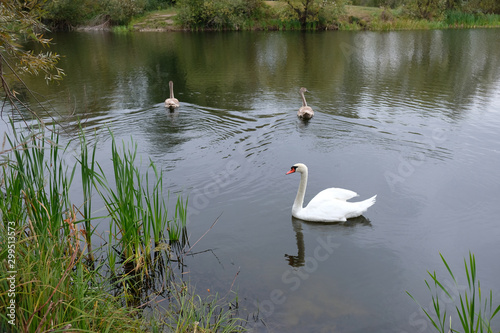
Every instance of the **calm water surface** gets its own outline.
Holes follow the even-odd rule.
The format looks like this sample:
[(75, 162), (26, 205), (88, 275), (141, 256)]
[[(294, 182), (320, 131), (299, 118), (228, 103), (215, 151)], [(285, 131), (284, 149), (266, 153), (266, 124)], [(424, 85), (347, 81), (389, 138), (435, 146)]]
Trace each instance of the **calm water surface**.
[[(50, 115), (64, 125), (66, 138), (76, 131), (76, 119), (84, 119), (88, 130), (99, 129), (99, 161), (109, 166), (109, 142), (106, 127), (110, 126), (118, 139), (136, 140), (144, 160), (150, 158), (165, 171), (167, 190), (189, 196), (188, 234), (197, 241), (220, 215), (218, 222), (196, 246), (196, 251), (212, 250), (187, 258), (189, 278), (199, 289), (226, 294), (231, 286), (238, 292), (242, 314), (255, 314), (260, 303), (259, 322), (249, 324), (257, 332), (423, 332), (432, 330), (416, 304), (405, 294), (407, 289), (426, 307), (431, 299), (424, 283), (428, 269), (450, 282), (438, 253), (447, 259), (462, 286), (466, 284), (462, 260), (471, 250), (476, 256), (479, 277), (483, 290), (493, 289), (494, 298), (500, 302), (500, 204), (500, 29), (402, 32), (246, 33), (139, 33), (132, 34), (84, 33), (55, 34), (53, 50), (65, 56), (60, 64), (68, 75), (58, 87), (28, 80), (41, 95)], [(306, 202), (322, 189), (335, 186), (355, 190), (363, 200), (377, 193), (379, 201), (362, 217), (343, 224), (314, 224), (292, 219), (291, 208), (299, 182), (299, 175), (284, 175), (295, 162), (307, 163), (310, 171)], [(297, 119), (296, 113), (302, 102), (297, 92), (302, 85), (311, 91), (306, 96), (316, 115), (308, 124)], [(162, 103), (168, 96), (168, 81), (173, 79), (176, 96), (182, 104), (174, 114), (166, 112)], [(50, 122), (49, 114), (40, 114)]]

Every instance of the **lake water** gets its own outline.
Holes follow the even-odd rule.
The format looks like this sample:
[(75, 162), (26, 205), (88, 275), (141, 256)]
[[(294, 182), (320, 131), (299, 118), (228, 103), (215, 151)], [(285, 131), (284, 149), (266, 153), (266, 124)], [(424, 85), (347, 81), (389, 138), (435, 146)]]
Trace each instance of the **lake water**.
[[(165, 190), (189, 197), (187, 229), (193, 243), (200, 238), (220, 215), (216, 224), (197, 244), (193, 251), (202, 253), (185, 258), (190, 280), (203, 295), (207, 289), (225, 295), (231, 287), (239, 294), (240, 314), (254, 318), (259, 304), (258, 321), (248, 324), (256, 332), (427, 332), (433, 330), (416, 303), (406, 293), (406, 289), (426, 308), (431, 296), (424, 283), (429, 269), (448, 284), (452, 282), (438, 254), (445, 256), (461, 286), (467, 285), (462, 261), (472, 251), (476, 256), (478, 275), (483, 291), (492, 289), (497, 306), (500, 302), (500, 73), (500, 30), (494, 29), (397, 32), (332, 32), (144, 33), (122, 34), (100, 33), (62, 33), (53, 35), (53, 51), (65, 56), (60, 63), (67, 75), (61, 84), (47, 86), (38, 80), (27, 79), (48, 111), (40, 115), (49, 122), (52, 116), (64, 127), (63, 137), (68, 139), (77, 131), (76, 120), (83, 119), (88, 130), (99, 129), (98, 161), (110, 166), (108, 125), (120, 141), (133, 138), (144, 161), (150, 158), (165, 172)], [(299, 175), (284, 175), (296, 161), (309, 166), (309, 182), (305, 202), (326, 187), (341, 187), (357, 191), (360, 201), (377, 194), (377, 203), (361, 217), (342, 224), (315, 224), (293, 219), (290, 212), (298, 187)], [(295, 115), (302, 102), (297, 90), (302, 86), (309, 88), (306, 98), (316, 115), (306, 124)], [(169, 79), (182, 106), (174, 113), (166, 112), (163, 103), (168, 96)], [(448, 304), (448, 313), (456, 311)]]

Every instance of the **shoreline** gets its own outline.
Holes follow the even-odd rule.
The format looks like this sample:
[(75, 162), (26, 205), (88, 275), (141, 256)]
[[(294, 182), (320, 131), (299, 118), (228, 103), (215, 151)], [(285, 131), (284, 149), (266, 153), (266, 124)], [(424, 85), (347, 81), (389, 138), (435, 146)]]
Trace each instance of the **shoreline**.
[(254, 21), (235, 28), (193, 28), (179, 26), (175, 19), (178, 13), (174, 8), (149, 12), (140, 17), (136, 17), (127, 25), (121, 25), (113, 26), (109, 21), (101, 22), (93, 26), (86, 26), (74, 27), (75, 31), (102, 31), (125, 32), (211, 32), (250, 31), (378, 31), (438, 30), (453, 29), (500, 28), (500, 15), (489, 16), (468, 14), (459, 12), (446, 12), (440, 20), (430, 20), (409, 18), (401, 9), (355, 6), (347, 5), (344, 12), (335, 23), (319, 28), (312, 23), (309, 28), (300, 29), (297, 21), (281, 21), (277, 19), (270, 18), (260, 21)]
[(338, 21), (332, 25), (320, 28), (312, 28), (303, 30), (294, 28), (288, 28), (284, 26), (287, 22), (279, 22), (271, 20), (259, 22), (254, 22), (252, 26), (235, 29), (222, 29), (186, 28), (176, 25), (175, 20), (176, 13), (173, 9), (146, 13), (144, 16), (134, 19), (128, 26), (114, 27), (110, 27), (110, 30), (142, 32), (177, 32), (250, 31), (353, 31), (389, 31), (422, 30), (457, 29), (490, 28), (500, 28), (500, 18), (492, 24), (484, 24), (484, 22), (478, 22), (480, 16), (472, 16), (478, 20), (464, 22), (454, 21), (445, 17), (441, 20), (437, 21), (432, 21), (420, 19), (412, 19), (407, 17), (398, 9), (394, 9), (374, 7), (353, 6), (347, 5), (345, 14), (341, 15)]

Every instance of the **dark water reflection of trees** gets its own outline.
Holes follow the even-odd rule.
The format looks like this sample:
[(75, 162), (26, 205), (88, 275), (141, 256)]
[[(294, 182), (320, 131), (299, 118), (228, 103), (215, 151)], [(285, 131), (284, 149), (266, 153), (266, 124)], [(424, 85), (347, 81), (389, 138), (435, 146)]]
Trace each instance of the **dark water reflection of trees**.
[(135, 109), (162, 102), (168, 92), (168, 80), (174, 80), (176, 94), (186, 102), (215, 108), (250, 109), (261, 93), (275, 95), (278, 100), (303, 85), (312, 91), (316, 104), (325, 103), (346, 116), (356, 117), (355, 107), (368, 91), (372, 95), (375, 103), (385, 103), (385, 96), (392, 95), (391, 99), (413, 100), (423, 103), (445, 103), (447, 116), (459, 118), (462, 107), (473, 100), (477, 92), (491, 89), (500, 78), (500, 46), (496, 29), (419, 31), (407, 32), (320, 32), (312, 33), (290, 32), (186, 33), (146, 33), (124, 34), (100, 33), (55, 33), (53, 50), (65, 57), (60, 63), (68, 75), (59, 86), (46, 86), (42, 80), (27, 81), (33, 89), (49, 99), (52, 105), (62, 114), (68, 113), (102, 115), (116, 107)]

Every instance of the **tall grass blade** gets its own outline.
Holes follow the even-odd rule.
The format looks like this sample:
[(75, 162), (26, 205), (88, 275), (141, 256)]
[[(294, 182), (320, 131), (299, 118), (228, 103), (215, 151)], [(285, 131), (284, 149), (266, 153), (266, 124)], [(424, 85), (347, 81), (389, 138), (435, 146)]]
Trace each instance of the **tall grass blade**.
[[(465, 273), (468, 284), (468, 288), (463, 294), (459, 294), (459, 304), (455, 306), (456, 311), (464, 333), (488, 332), (492, 332), (491, 325), (491, 321), (500, 310), (500, 305), (493, 310), (493, 299), (491, 290), (490, 297), (484, 301), (484, 307), (482, 306), (483, 302), (480, 282), (477, 278), (477, 274), (475, 256), (469, 251), (469, 262), (464, 258)], [(436, 321), (424, 308), (419, 305), (433, 326), (439, 331), (444, 333), (444, 326), (446, 315), (446, 311), (442, 311), (439, 303), (440, 301), (437, 292), (439, 290), (443, 292), (453, 301), (451, 294), (438, 279), (435, 272), (433, 273), (427, 272), (434, 282), (436, 294), (431, 296), (435, 314), (438, 320)], [(442, 260), (454, 282), (458, 290), (458, 284), (452, 271), (444, 257), (440, 254)], [(451, 327), (451, 316), (450, 319), (450, 332), (459, 332)], [(430, 292), (433, 292), (429, 284), (426, 280), (425, 282)], [(415, 298), (407, 292), (408, 295), (416, 302)], [(488, 318), (487, 312), (488, 308), (490, 314)]]
[(439, 253), (440, 257), (441, 257), (442, 261), (447, 269), (454, 282), (456, 283), (456, 280), (453, 273), (444, 257), (441, 253)]
[(92, 221), (92, 198), (96, 180), (99, 176), (95, 171), (95, 167), (96, 163), (95, 158), (97, 145), (95, 142), (92, 147), (91, 154), (89, 154), (89, 144), (86, 138), (84, 130), (80, 127), (80, 159), (77, 159), (80, 165), (83, 200), (83, 207), (82, 209), (83, 221), (85, 228), (85, 237), (87, 246), (88, 258), (90, 263), (94, 263), (94, 255), (92, 249), (92, 236), (94, 232), (91, 221)]

